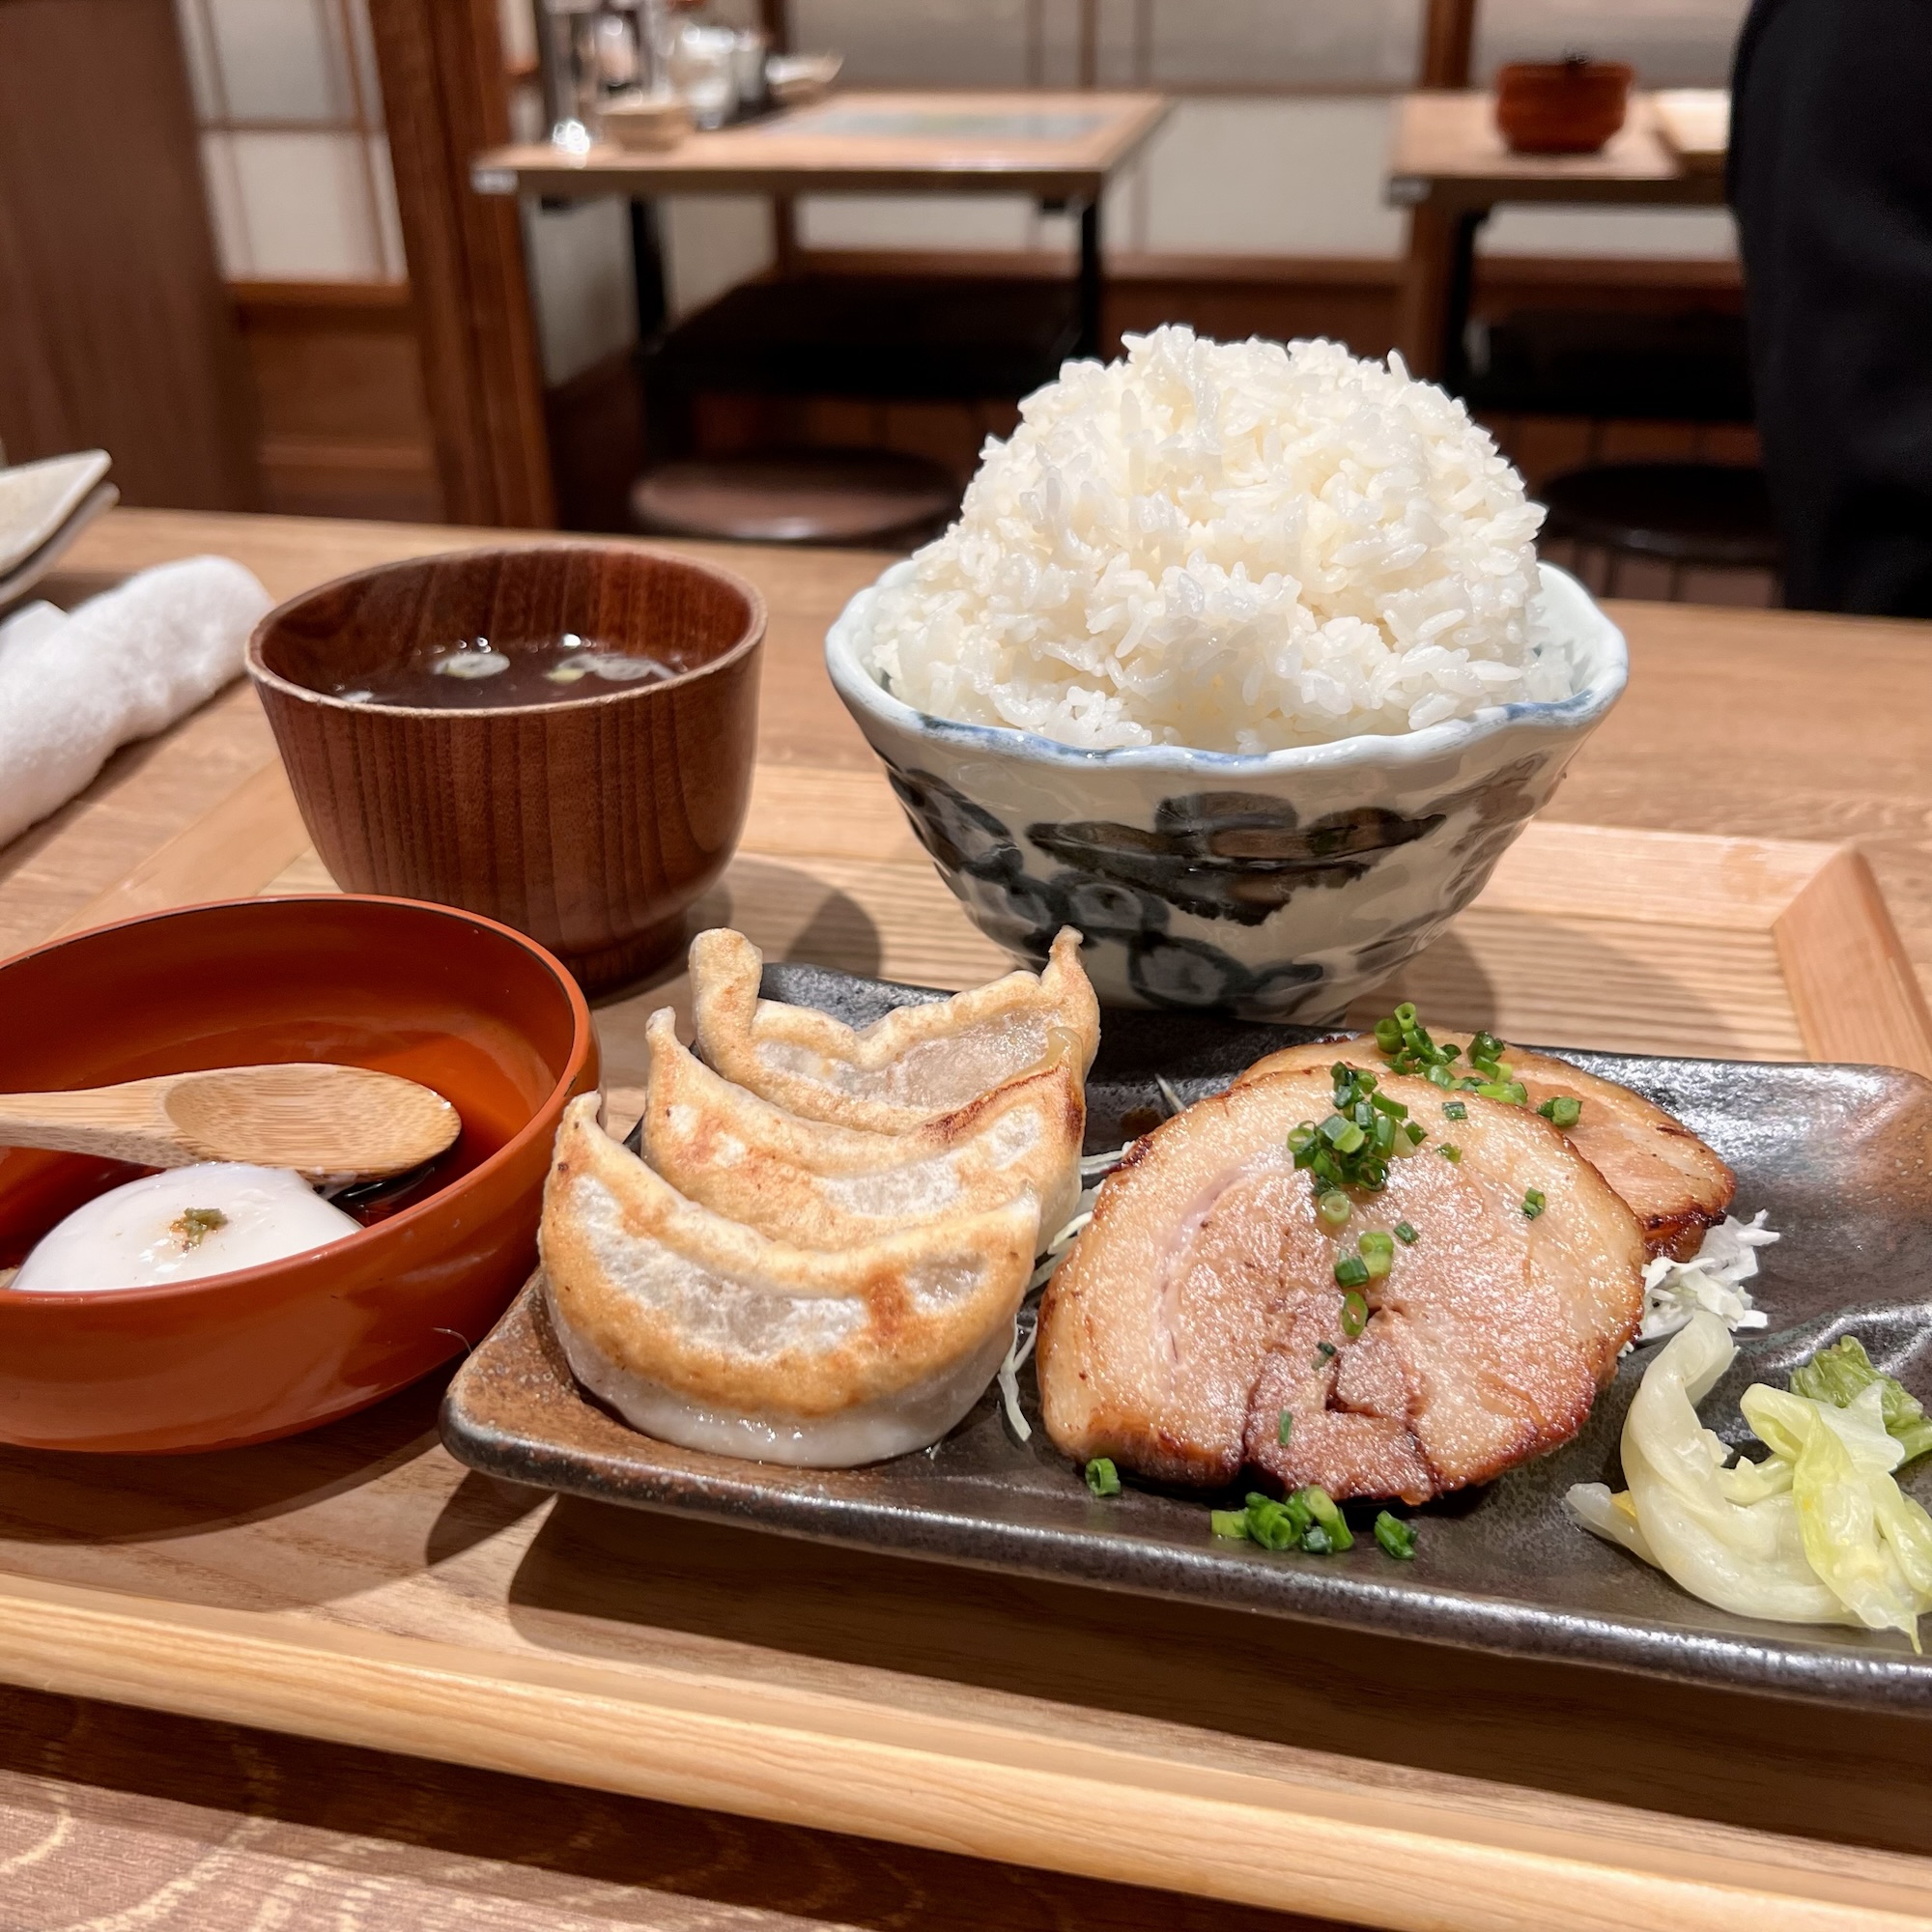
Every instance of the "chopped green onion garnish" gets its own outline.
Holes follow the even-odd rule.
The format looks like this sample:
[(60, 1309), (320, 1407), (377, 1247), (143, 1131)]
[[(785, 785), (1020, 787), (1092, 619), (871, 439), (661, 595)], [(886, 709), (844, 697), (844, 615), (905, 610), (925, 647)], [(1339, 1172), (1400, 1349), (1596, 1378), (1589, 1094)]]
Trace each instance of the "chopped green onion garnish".
[(1306, 1553), (1322, 1554), (1330, 1553), (1334, 1547), (1327, 1532), (1321, 1526), (1312, 1524), (1302, 1535), (1299, 1546)]
[(1437, 1151), (1445, 1158), (1454, 1163), (1460, 1162), (1462, 1155), (1462, 1150), (1456, 1145), (1446, 1142), (1439, 1144)]
[(1289, 1548), (1298, 1540), (1299, 1532), (1291, 1514), (1283, 1505), (1265, 1497), (1250, 1496), (1246, 1513), (1249, 1537), (1266, 1548), (1278, 1551)]
[(1468, 1049), (1471, 1060), (1494, 1062), (1501, 1056), (1504, 1043), (1487, 1030), (1480, 1030), (1472, 1036)]
[(1376, 1541), (1387, 1555), (1399, 1561), (1413, 1560), (1416, 1548), (1415, 1533), (1410, 1525), (1384, 1510), (1376, 1517), (1373, 1527)]
[(1358, 1251), (1365, 1256), (1377, 1253), (1393, 1254), (1393, 1237), (1391, 1234), (1378, 1231), (1366, 1231), (1358, 1236), (1357, 1242)]
[(1293, 1417), (1291, 1408), (1284, 1407), (1280, 1410), (1278, 1420), (1278, 1444), (1285, 1446), (1290, 1442), (1292, 1434)]
[(1351, 1206), (1347, 1196), (1338, 1189), (1330, 1189), (1321, 1195), (1318, 1201), (1318, 1212), (1321, 1220), (1331, 1228), (1339, 1229), (1347, 1224), (1351, 1212)]
[(1087, 1486), (1097, 1498), (1121, 1493), (1122, 1484), (1116, 1465), (1109, 1458), (1095, 1458), (1087, 1463), (1084, 1473)]
[(1358, 1290), (1350, 1289), (1344, 1296), (1341, 1319), (1345, 1335), (1351, 1339), (1361, 1334), (1368, 1319), (1368, 1303)]
[(1411, 1003), (1405, 1003), (1398, 1006), (1393, 1016), (1396, 1025), (1400, 1032), (1406, 1034), (1415, 1028), (1418, 1016), (1416, 1007)]
[(1291, 1129), (1287, 1137), (1287, 1147), (1291, 1152), (1298, 1155), (1313, 1146), (1317, 1138), (1317, 1130), (1313, 1122), (1305, 1122)]
[(1411, 1148), (1420, 1147), (1426, 1138), (1426, 1131), (1419, 1122), (1410, 1121), (1405, 1123), (1403, 1131)]
[(1313, 1365), (1318, 1369), (1323, 1366), (1338, 1353), (1336, 1346), (1324, 1339), (1317, 1343)]
[(1581, 1101), (1566, 1094), (1548, 1098), (1538, 1107), (1537, 1112), (1560, 1129), (1567, 1129), (1576, 1125), (1580, 1118)]
[(1403, 1037), (1401, 1024), (1394, 1016), (1378, 1021), (1374, 1030), (1378, 1048), (1385, 1054), (1393, 1056), (1400, 1050)]
[(1247, 1540), (1249, 1533), (1247, 1512), (1243, 1511), (1216, 1511), (1210, 1512), (1210, 1531), (1213, 1536), (1233, 1540)]
[(1353, 1538), (1339, 1508), (1325, 1491), (1318, 1486), (1307, 1486), (1297, 1492), (1319, 1528), (1325, 1532), (1330, 1546), (1336, 1551), (1346, 1550), (1352, 1547)]
[(1466, 1104), (1460, 1100), (1445, 1102), (1442, 1111), (1449, 1120), (1462, 1121), (1467, 1118)]
[(1407, 1245), (1414, 1245), (1419, 1239), (1419, 1231), (1411, 1224), (1405, 1219), (1396, 1224), (1392, 1232), (1397, 1239)]
[(1321, 1131), (1339, 1153), (1348, 1154), (1359, 1151), (1368, 1140), (1362, 1127), (1339, 1115), (1332, 1115), (1321, 1125)]
[(1455, 1083), (1445, 1066), (1437, 1065), (1428, 1067), (1425, 1076), (1430, 1082), (1444, 1090), (1450, 1090)]
[(1522, 1204), (1522, 1210), (1526, 1218), (1534, 1219), (1544, 1211), (1547, 1205), (1545, 1194), (1541, 1190), (1531, 1189), (1525, 1193)]
[(1370, 1278), (1370, 1271), (1363, 1260), (1353, 1255), (1344, 1255), (1337, 1260), (1334, 1265), (1334, 1276), (1337, 1282), (1345, 1288), (1352, 1289), (1362, 1287)]

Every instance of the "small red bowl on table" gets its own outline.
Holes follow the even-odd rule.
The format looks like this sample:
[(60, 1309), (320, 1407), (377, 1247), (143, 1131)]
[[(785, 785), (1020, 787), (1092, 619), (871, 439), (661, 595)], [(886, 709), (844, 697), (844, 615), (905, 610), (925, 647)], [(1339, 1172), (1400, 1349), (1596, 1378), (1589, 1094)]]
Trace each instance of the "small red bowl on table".
[(1498, 69), (1495, 91), (1495, 122), (1509, 149), (1519, 155), (1577, 156), (1598, 154), (1624, 126), (1634, 71), (1630, 66), (1575, 56), (1555, 63), (1514, 63)]
[[(397, 1073), (442, 1093), (464, 1119), (458, 1143), (390, 1212), (331, 1244), (271, 1264), (161, 1287), (53, 1293), (0, 1290), (0, 1441), (30, 1447), (126, 1453), (214, 1449), (286, 1436), (375, 1403), (479, 1342), (534, 1266), (536, 1231), (555, 1126), (566, 1103), (598, 1084), (598, 1049), (585, 999), (567, 972), (529, 938), (471, 913), (405, 900), (323, 895), (198, 906), (96, 929), (0, 963), (0, 1092), (91, 1087), (175, 1071), (270, 1062), (333, 1061)], [(37, 1240), (77, 1207), (142, 1172), (114, 1162), (25, 1149), (0, 1149), (0, 1271), (14, 1268)]]

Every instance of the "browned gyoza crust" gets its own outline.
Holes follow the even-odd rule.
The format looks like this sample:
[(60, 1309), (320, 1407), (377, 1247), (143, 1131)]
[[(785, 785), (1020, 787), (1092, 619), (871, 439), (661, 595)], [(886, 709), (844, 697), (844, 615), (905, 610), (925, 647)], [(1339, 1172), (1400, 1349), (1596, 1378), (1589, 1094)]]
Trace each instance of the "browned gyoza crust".
[[(1735, 1196), (1736, 1180), (1729, 1167), (1707, 1144), (1662, 1109), (1628, 1089), (1589, 1073), (1557, 1057), (1506, 1045), (1502, 1056), (1527, 1090), (1532, 1110), (1552, 1097), (1570, 1096), (1583, 1103), (1579, 1120), (1566, 1133), (1574, 1148), (1597, 1168), (1638, 1216), (1650, 1253), (1686, 1261), (1698, 1251), (1706, 1229), (1722, 1218)], [(1240, 1078), (1244, 1082), (1291, 1071), (1327, 1069), (1339, 1061), (1382, 1074), (1388, 1065), (1371, 1035), (1284, 1049), (1256, 1063)], [(1467, 1048), (1468, 1034), (1435, 1034), (1440, 1044)]]
[[(1250, 1466), (1292, 1486), (1317, 1482), (1337, 1497), (1397, 1495), (1415, 1501), (1489, 1478), (1571, 1437), (1580, 1426), (1642, 1313), (1643, 1236), (1630, 1208), (1548, 1123), (1524, 1108), (1465, 1096), (1466, 1119), (1448, 1122), (1440, 1091), (1418, 1079), (1387, 1077), (1378, 1091), (1407, 1107), (1429, 1134), (1424, 1149), (1393, 1163), (1383, 1194), (1355, 1194), (1355, 1213), (1339, 1236), (1319, 1219), (1311, 1178), (1294, 1170), (1284, 1144), (1293, 1127), (1329, 1112), (1328, 1075), (1302, 1071), (1255, 1080), (1192, 1107), (1147, 1137), (1102, 1189), (1093, 1222), (1050, 1284), (1039, 1318), (1038, 1373), (1045, 1427), (1059, 1448), (1081, 1462), (1101, 1455), (1154, 1480), (1220, 1487)], [(1365, 1229), (1391, 1230), (1405, 1220), (1420, 1231), (1415, 1246), (1397, 1245), (1389, 1276), (1367, 1287), (1367, 1323), (1351, 1337), (1333, 1264)], [(1533, 1189), (1545, 1202), (1534, 1218), (1523, 1211)], [(1436, 1151), (1452, 1133), (1459, 1162)]]

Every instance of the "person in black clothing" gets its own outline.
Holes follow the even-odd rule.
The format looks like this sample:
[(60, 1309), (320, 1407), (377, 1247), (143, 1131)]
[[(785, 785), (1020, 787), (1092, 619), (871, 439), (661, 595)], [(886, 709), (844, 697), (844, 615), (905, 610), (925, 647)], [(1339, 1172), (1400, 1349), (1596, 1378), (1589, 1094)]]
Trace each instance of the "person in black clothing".
[(1797, 608), (1932, 618), (1932, 0), (1755, 0), (1740, 39), (1734, 71), (1729, 195), (1739, 227), (1757, 412), (1768, 477), (1785, 549), (1786, 602)]

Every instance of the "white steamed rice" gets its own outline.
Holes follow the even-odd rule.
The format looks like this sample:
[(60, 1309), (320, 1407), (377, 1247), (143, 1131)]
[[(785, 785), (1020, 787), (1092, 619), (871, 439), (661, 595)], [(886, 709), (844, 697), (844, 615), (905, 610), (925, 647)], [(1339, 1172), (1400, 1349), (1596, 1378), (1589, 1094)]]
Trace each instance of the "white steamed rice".
[(1022, 406), (1022, 423), (1008, 442), (989, 440), (956, 525), (916, 555), (906, 581), (880, 588), (872, 612), (870, 662), (903, 699), (939, 718), (1020, 727), (1082, 749), (1169, 745), (1251, 753), (1355, 735), (1410, 731), (1506, 702), (1568, 696), (1568, 664), (1541, 656), (1531, 634), (1540, 511), (1485, 432), (1444, 392), (1324, 341), (1216, 343), (1169, 326), (1127, 341), (1122, 362), (1073, 362)]

